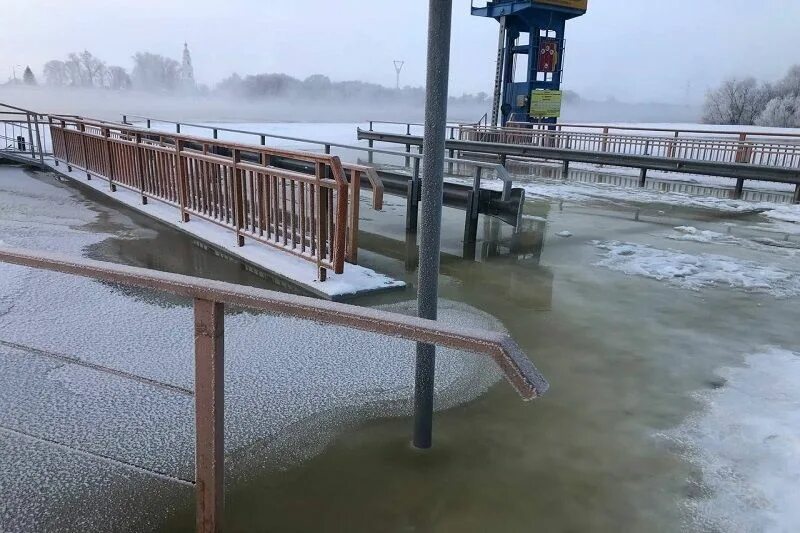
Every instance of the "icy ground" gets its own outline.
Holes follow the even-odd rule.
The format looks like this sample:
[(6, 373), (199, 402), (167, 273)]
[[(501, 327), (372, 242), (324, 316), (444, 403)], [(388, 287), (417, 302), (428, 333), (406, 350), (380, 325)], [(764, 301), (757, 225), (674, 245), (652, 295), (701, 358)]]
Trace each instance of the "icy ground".
[[(0, 531), (64, 531), (67, 523), (76, 531), (127, 528), (139, 531), (152, 528), (191, 491), (179, 480), (193, 479), (193, 402), (188, 393), (193, 387), (193, 324), (190, 303), (152, 293), (65, 275), (0, 264), (0, 451)], [(413, 343), (289, 319), (242, 312), (229, 312), (226, 317), (226, 439), (231, 474), (242, 477), (258, 465), (293, 462), (319, 450), (337, 432), (366, 418), (405, 413), (413, 381)], [(142, 238), (131, 221), (112, 210), (90, 204), (49, 175), (32, 178), (16, 168), (0, 167), (0, 238), (6, 245), (79, 254), (89, 245), (111, 237)], [(492, 363), (486, 359), (442, 349), (437, 361), (438, 409), (473, 399), (500, 378)], [(502, 328), (495, 319), (467, 306), (444, 302), (440, 319), (469, 327)], [(101, 211), (127, 229), (120, 234), (96, 225)], [(396, 304), (394, 310), (410, 313), (411, 304)], [(85, 364), (112, 368), (115, 374)]]
[[(637, 205), (659, 205), (717, 211), (723, 214), (743, 214), (762, 213), (766, 221), (788, 222), (780, 228), (791, 233), (800, 233), (800, 204), (791, 205), (762, 202), (758, 203), (732, 199), (698, 196), (674, 192), (660, 192), (644, 189), (628, 188), (617, 185), (601, 183), (593, 184), (568, 182), (537, 178), (532, 178), (515, 182), (515, 186), (523, 187), (528, 196), (557, 201), (566, 201), (576, 203), (583, 203), (600, 200), (614, 203), (621, 202)], [(502, 190), (502, 181), (489, 179), (482, 181), (482, 187), (495, 190)], [(471, 179), (448, 178), (448, 181), (471, 184)]]
[(723, 384), (719, 389), (697, 393), (695, 398), (703, 404), (702, 411), (686, 421), (679, 427), (661, 436), (674, 443), (685, 458), (698, 466), (702, 474), (701, 497), (688, 500), (691, 521), (685, 529), (695, 531), (756, 532), (791, 533), (800, 528), (800, 510), (797, 499), (800, 482), (800, 395), (797, 390), (800, 379), (800, 353), (776, 348), (770, 348), (747, 356), (744, 367), (726, 368), (718, 372)]

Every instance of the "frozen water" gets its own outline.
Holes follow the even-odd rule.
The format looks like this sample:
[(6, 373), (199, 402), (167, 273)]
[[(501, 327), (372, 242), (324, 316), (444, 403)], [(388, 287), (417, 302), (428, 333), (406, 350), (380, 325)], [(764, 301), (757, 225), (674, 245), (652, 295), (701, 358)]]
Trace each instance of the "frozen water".
[(800, 530), (800, 509), (796, 503), (800, 481), (800, 389), (796, 386), (800, 378), (800, 354), (779, 348), (769, 348), (747, 356), (743, 367), (724, 368), (718, 372), (724, 383), (720, 388), (696, 394), (696, 398), (706, 405), (702, 412), (690, 418), (677, 428), (662, 435), (679, 446), (684, 456), (701, 469), (704, 494), (687, 502), (692, 519), (691, 530), (734, 532), (786, 533)]
[(726, 256), (710, 254), (695, 255), (681, 251), (670, 249), (660, 249), (637, 243), (614, 241), (593, 241), (592, 243), (602, 252), (603, 258), (594, 264), (630, 275), (635, 275), (669, 283), (678, 287), (693, 290), (716, 286), (725, 286), (750, 292), (760, 292), (783, 298), (800, 295), (800, 277), (797, 272), (788, 271), (776, 266), (762, 264)]
[(570, 237), (573, 235), (570, 231), (564, 230), (559, 232), (558, 233), (557, 231), (556, 236), (563, 237)]

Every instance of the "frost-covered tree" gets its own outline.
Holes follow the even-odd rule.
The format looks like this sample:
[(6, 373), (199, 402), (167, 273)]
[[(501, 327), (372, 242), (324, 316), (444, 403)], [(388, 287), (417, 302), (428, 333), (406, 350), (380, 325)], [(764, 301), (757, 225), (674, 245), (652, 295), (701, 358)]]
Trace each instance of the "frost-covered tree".
[(131, 88), (132, 84), (131, 78), (124, 68), (117, 66), (109, 66), (106, 71), (105, 87), (114, 90), (126, 90)]
[(793, 65), (784, 77), (774, 85), (774, 91), (775, 96), (796, 96), (800, 95), (800, 65)]
[(793, 96), (779, 96), (769, 101), (764, 110), (756, 119), (756, 124), (761, 126), (782, 127), (800, 127), (800, 96)]
[(66, 66), (64, 61), (56, 60), (46, 62), (43, 69), (45, 82), (47, 85), (58, 86), (63, 86), (68, 85), (68, 76)]
[(707, 92), (703, 110), (703, 119), (704, 123), (740, 125), (752, 125), (771, 97), (771, 88), (765, 84), (759, 85), (755, 78), (751, 78), (739, 79), (733, 78), (725, 81), (720, 88)]
[(23, 75), (23, 83), (27, 85), (37, 85), (36, 79), (32, 71), (29, 66), (26, 66)]
[(44, 75), (47, 85), (62, 86), (89, 87), (103, 87), (106, 76), (106, 64), (85, 49), (81, 54), (70, 53), (65, 61), (57, 60), (48, 61), (44, 67)]
[(161, 55), (145, 52), (140, 52), (133, 55), (134, 65), (132, 76), (133, 85), (139, 89), (153, 91), (173, 91), (180, 86), (180, 64), (173, 59), (165, 57)]

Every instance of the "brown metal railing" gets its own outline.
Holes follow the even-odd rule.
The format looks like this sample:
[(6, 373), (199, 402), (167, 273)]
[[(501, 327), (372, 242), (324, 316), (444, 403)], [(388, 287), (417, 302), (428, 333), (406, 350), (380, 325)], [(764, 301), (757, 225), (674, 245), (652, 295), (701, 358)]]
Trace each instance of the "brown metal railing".
[(468, 351), (489, 356), (498, 366), (509, 382), (525, 400), (535, 399), (548, 389), (547, 381), (508, 335), (488, 331), (472, 330), (442, 324), (436, 321), (287, 294), (211, 280), (55, 254), (0, 247), (0, 262), (81, 276), (104, 281), (155, 290), (194, 299), (195, 361), (195, 436), (196, 440), (195, 479), (197, 532), (214, 532), (220, 530), (223, 518), (224, 484), (224, 305), (229, 304), (286, 316)]
[(150, 197), (176, 207), (185, 222), (193, 215), (230, 229), (235, 233), (237, 245), (243, 246), (247, 237), (316, 263), (321, 281), (326, 278), (326, 268), (341, 274), (346, 259), (355, 262), (357, 247), (358, 210), (352, 203), (358, 203), (359, 172), (366, 170), (351, 167), (350, 184), (338, 156), (277, 149), (139, 129), (110, 123), (55, 116), (50, 116), (50, 129), (55, 159), (86, 171), (89, 179), (93, 175), (108, 181), (112, 192), (119, 186), (139, 192), (145, 204)]
[(724, 163), (736, 163), (787, 168), (800, 168), (800, 137), (784, 136), (778, 140), (769, 138), (758, 140), (748, 139), (748, 133), (739, 133), (738, 138), (730, 139), (707, 132), (707, 136), (692, 135), (679, 138), (677, 130), (674, 136), (642, 135), (611, 133), (606, 126), (599, 132), (574, 131), (561, 128), (550, 130), (539, 127), (527, 128), (501, 128), (472, 125), (464, 125), (459, 128), (459, 139), (463, 140), (525, 145), (631, 155), (638, 155)]

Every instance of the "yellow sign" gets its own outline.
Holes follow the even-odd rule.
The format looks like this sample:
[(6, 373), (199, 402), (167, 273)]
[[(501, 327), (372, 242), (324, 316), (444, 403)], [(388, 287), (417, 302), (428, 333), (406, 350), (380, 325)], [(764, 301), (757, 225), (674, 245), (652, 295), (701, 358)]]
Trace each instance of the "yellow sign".
[(588, 7), (588, 0), (536, 0), (536, 3), (553, 5), (570, 8), (583, 11), (587, 11)]
[(554, 90), (535, 90), (531, 92), (530, 116), (538, 118), (556, 118), (560, 117), (562, 98), (562, 91)]

